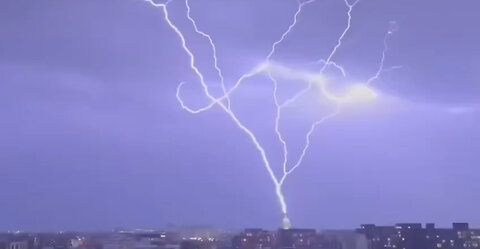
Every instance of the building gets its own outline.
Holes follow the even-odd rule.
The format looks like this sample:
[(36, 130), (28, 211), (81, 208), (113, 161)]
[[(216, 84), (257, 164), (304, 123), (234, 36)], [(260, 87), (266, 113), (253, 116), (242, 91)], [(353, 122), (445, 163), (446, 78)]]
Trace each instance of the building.
[(24, 240), (20, 241), (13, 241), (9, 243), (9, 245), (8, 249), (29, 249), (29, 245), (28, 241)]
[(365, 235), (357, 233), (353, 230), (325, 230), (318, 232), (320, 249), (368, 249), (368, 242)]
[(271, 232), (261, 229), (246, 229), (241, 233), (233, 237), (232, 240), (232, 249), (270, 249), (273, 247), (274, 240), (274, 236)]
[(316, 231), (315, 229), (297, 229), (294, 228), (290, 229), (279, 229), (277, 232), (276, 239), (275, 248), (282, 249), (292, 248), (301, 249), (313, 249), (319, 247), (319, 243)]
[(433, 223), (427, 223), (425, 227), (418, 223), (400, 223), (393, 226), (377, 226), (373, 224), (367, 224), (361, 225), (361, 228), (357, 229), (357, 233), (364, 235), (367, 240), (368, 249), (474, 249), (480, 247), (480, 229), (470, 229), (468, 223), (453, 223), (452, 228), (436, 228)]
[(275, 232), (271, 232), (260, 229), (246, 229), (241, 233), (233, 237), (232, 242), (232, 249), (367, 249), (368, 242), (364, 235), (357, 233), (353, 230), (331, 230), (318, 232), (314, 229), (302, 229), (292, 228), (290, 229), (280, 229)]

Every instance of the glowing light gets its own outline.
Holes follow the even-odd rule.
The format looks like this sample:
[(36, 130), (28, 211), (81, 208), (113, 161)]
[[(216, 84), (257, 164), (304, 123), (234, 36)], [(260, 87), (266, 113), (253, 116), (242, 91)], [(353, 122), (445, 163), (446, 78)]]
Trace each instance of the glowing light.
[(284, 216), (282, 220), (282, 228), (287, 229), (291, 228), (291, 224), (290, 220), (286, 214), (284, 214)]
[[(182, 108), (192, 114), (196, 114), (209, 110), (217, 104), (232, 120), (240, 130), (248, 136), (262, 158), (263, 165), (267, 171), (274, 186), (275, 193), (278, 199), (283, 216), (282, 221), (282, 227), (288, 229), (291, 225), (287, 210), (287, 206), (282, 188), (288, 176), (296, 170), (302, 163), (310, 146), (311, 136), (318, 126), (341, 113), (341, 107), (345, 104), (365, 102), (374, 100), (377, 96), (375, 92), (369, 85), (380, 77), (381, 73), (399, 67), (393, 67), (389, 69), (384, 69), (388, 37), (398, 30), (397, 22), (390, 22), (390, 26), (384, 38), (384, 46), (379, 67), (375, 74), (363, 83), (349, 85), (343, 94), (336, 94), (328, 89), (328, 78), (323, 74), (327, 68), (332, 67), (340, 71), (343, 76), (347, 76), (345, 68), (333, 60), (336, 53), (341, 47), (344, 38), (351, 28), (352, 20), (352, 11), (359, 1), (351, 3), (347, 0), (343, 0), (346, 7), (347, 21), (346, 25), (326, 59), (320, 59), (315, 62), (323, 65), (317, 73), (287, 66), (281, 63), (272, 60), (277, 48), (284, 41), (299, 22), (299, 17), (306, 6), (312, 3), (316, 0), (297, 1), (298, 7), (293, 16), (292, 22), (280, 36), (280, 38), (272, 43), (269, 53), (264, 57), (263, 61), (241, 76), (230, 89), (226, 88), (224, 75), (218, 62), (217, 49), (212, 36), (203, 31), (192, 16), (192, 10), (189, 4), (189, 0), (185, 0), (186, 12), (186, 17), (193, 26), (196, 34), (208, 40), (212, 51), (213, 66), (217, 73), (224, 96), (216, 97), (211, 94), (209, 87), (201, 71), (197, 66), (195, 55), (188, 47), (184, 33), (169, 19), (168, 5), (171, 0), (160, 3), (153, 0), (143, 0), (162, 10), (165, 21), (178, 37), (183, 51), (188, 55), (190, 68), (197, 76), (203, 92), (210, 101), (208, 105), (195, 109), (186, 105), (181, 96), (181, 89), (185, 82), (178, 84), (176, 96)], [(241, 121), (230, 107), (231, 100), (230, 95), (238, 89), (242, 83), (254, 76), (265, 73), (274, 85), (273, 98), (276, 107), (273, 113), (275, 117), (274, 129), (278, 139), (283, 147), (282, 174), (278, 177), (275, 173), (264, 148), (259, 142), (254, 132)], [(289, 165), (288, 143), (285, 139), (281, 129), (282, 111), (306, 93), (313, 89), (313, 86), (318, 86), (316, 89), (320, 96), (334, 103), (336, 107), (334, 111), (322, 117), (313, 123), (306, 134), (301, 155)], [(294, 80), (307, 85), (304, 89), (292, 94), (292, 97), (281, 103), (277, 95), (279, 80)]]
[(330, 95), (331, 98), (340, 103), (355, 103), (370, 102), (376, 99), (378, 95), (375, 91), (366, 85), (364, 84), (354, 84), (349, 86), (346, 93), (342, 96), (338, 96)]

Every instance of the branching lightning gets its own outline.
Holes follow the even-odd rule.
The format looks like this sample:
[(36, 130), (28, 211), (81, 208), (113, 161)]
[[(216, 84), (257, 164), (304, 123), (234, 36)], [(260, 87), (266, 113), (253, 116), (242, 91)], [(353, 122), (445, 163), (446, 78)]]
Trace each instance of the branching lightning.
[[(227, 89), (224, 76), (217, 56), (217, 48), (211, 36), (200, 29), (192, 15), (189, 0), (185, 0), (185, 5), (187, 10), (186, 17), (193, 26), (196, 33), (208, 40), (212, 51), (213, 66), (216, 71), (222, 89), (223, 95), (218, 97), (213, 96), (203, 74), (197, 66), (195, 55), (187, 45), (186, 39), (183, 33), (172, 21), (169, 16), (168, 5), (172, 0), (162, 3), (158, 3), (153, 0), (143, 0), (162, 10), (164, 19), (180, 40), (182, 48), (188, 56), (190, 68), (197, 76), (203, 92), (210, 102), (206, 106), (196, 109), (192, 108), (185, 104), (181, 96), (181, 89), (185, 82), (178, 84), (176, 96), (182, 108), (192, 114), (196, 114), (209, 110), (217, 104), (233, 121), (240, 130), (248, 136), (260, 155), (264, 166), (273, 182), (275, 190), (283, 215), (283, 228), (290, 228), (291, 224), (288, 216), (287, 207), (282, 188), (288, 176), (301, 166), (310, 146), (311, 136), (319, 125), (340, 114), (343, 106), (349, 104), (372, 99), (378, 96), (369, 85), (379, 78), (383, 72), (399, 68), (395, 67), (384, 69), (388, 44), (388, 39), (395, 30), (389, 29), (385, 36), (383, 49), (379, 67), (375, 74), (364, 83), (351, 85), (345, 94), (339, 95), (329, 91), (326, 77), (324, 73), (327, 68), (332, 67), (336, 69), (345, 77), (347, 76), (345, 68), (333, 60), (337, 51), (341, 49), (343, 40), (351, 28), (352, 22), (352, 12), (360, 0), (351, 3), (347, 0), (343, 0), (347, 9), (347, 25), (338, 37), (336, 42), (326, 59), (320, 59), (314, 63), (323, 64), (318, 73), (288, 67), (272, 60), (277, 48), (290, 34), (298, 23), (298, 18), (306, 6), (315, 2), (315, 0), (297, 0), (298, 6), (291, 23), (279, 39), (272, 43), (271, 49), (262, 62), (240, 77), (233, 86)], [(240, 120), (231, 108), (231, 94), (237, 90), (243, 82), (256, 75), (265, 74), (273, 84), (273, 98), (275, 106), (275, 119), (274, 130), (278, 140), (282, 145), (283, 151), (282, 173), (279, 177), (275, 174), (264, 147), (259, 142), (256, 135)], [(321, 96), (335, 105), (335, 110), (312, 123), (309, 130), (305, 135), (305, 142), (302, 148), (300, 156), (289, 166), (289, 147), (280, 126), (283, 110), (312, 89), (316, 89)], [(291, 95), (293, 96), (280, 104), (278, 96), (279, 79), (286, 79), (306, 83), (306, 87)]]

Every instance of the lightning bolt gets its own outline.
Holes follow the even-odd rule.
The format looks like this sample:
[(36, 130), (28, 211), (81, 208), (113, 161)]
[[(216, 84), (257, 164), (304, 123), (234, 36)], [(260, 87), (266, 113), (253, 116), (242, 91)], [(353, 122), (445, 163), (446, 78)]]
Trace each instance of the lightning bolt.
[[(261, 156), (265, 167), (271, 178), (275, 186), (275, 192), (281, 205), (282, 211), (285, 216), (287, 213), (287, 206), (279, 183), (275, 175), (268, 159), (264, 148), (260, 144), (254, 133), (244, 125), (230, 109), (223, 103), (213, 97), (210, 93), (203, 75), (197, 67), (195, 63), (195, 56), (187, 46), (185, 38), (182, 32), (173, 23), (170, 19), (167, 8), (168, 2), (164, 4), (155, 3), (153, 0), (145, 0), (155, 7), (161, 8), (163, 11), (165, 21), (180, 39), (183, 50), (187, 53), (190, 59), (190, 68), (195, 72), (198, 77), (206, 96), (214, 103), (218, 104), (232, 119), (237, 126), (249, 137)], [(183, 109), (192, 113), (198, 113), (209, 109), (212, 105), (198, 110), (194, 110), (185, 105), (185, 103), (179, 95), (179, 90), (184, 83), (180, 83), (177, 89), (177, 97)], [(247, 77), (248, 75), (241, 78), (237, 83), (241, 82), (241, 79)]]
[(187, 17), (190, 22), (191, 22), (196, 32), (204, 37), (208, 40), (213, 52), (212, 56), (213, 56), (215, 70), (216, 70), (218, 75), (223, 93), (226, 97), (226, 101), (229, 109), (230, 109), (230, 100), (227, 94), (224, 77), (222, 71), (218, 65), (217, 50), (214, 42), (210, 35), (200, 30), (199, 29), (195, 21), (191, 16), (191, 9), (189, 4), (189, 0), (186, 0), (185, 3), (187, 10)]
[(367, 80), (365, 84), (369, 85), (373, 82), (379, 79), (382, 73), (383, 72), (390, 71), (403, 68), (401, 67), (403, 66), (393, 66), (389, 68), (385, 69), (384, 70), (384, 66), (386, 58), (386, 54), (388, 50), (388, 40), (390, 37), (396, 30), (394, 30), (390, 29), (385, 35), (383, 41), (383, 48), (381, 58), (377, 72), (371, 77)]
[[(279, 39), (273, 42), (270, 50), (262, 62), (240, 77), (230, 89), (226, 88), (225, 78), (221, 69), (217, 55), (217, 48), (211, 35), (201, 30), (192, 15), (189, 0), (185, 0), (186, 17), (193, 26), (196, 33), (208, 40), (212, 51), (213, 66), (217, 73), (223, 93), (220, 97), (213, 96), (203, 74), (197, 66), (195, 55), (187, 45), (186, 38), (179, 28), (173, 23), (169, 16), (168, 5), (172, 0), (161, 3), (150, 0), (144, 0), (153, 6), (162, 10), (164, 19), (180, 40), (181, 46), (188, 57), (190, 69), (196, 74), (204, 94), (210, 101), (208, 105), (195, 109), (186, 105), (181, 96), (181, 88), (187, 83), (181, 82), (177, 88), (176, 97), (183, 109), (193, 114), (197, 114), (209, 110), (217, 104), (232, 120), (241, 131), (246, 134), (262, 158), (263, 165), (267, 171), (274, 185), (275, 193), (278, 199), (283, 216), (283, 228), (290, 228), (291, 224), (288, 217), (287, 206), (282, 188), (288, 176), (301, 166), (310, 146), (311, 137), (318, 126), (341, 113), (341, 107), (349, 103), (358, 101), (364, 98), (373, 98), (377, 94), (368, 86), (379, 78), (383, 72), (399, 68), (384, 69), (386, 57), (388, 39), (395, 30), (389, 30), (384, 39), (384, 46), (379, 67), (375, 74), (363, 84), (352, 85), (345, 95), (338, 95), (328, 90), (326, 78), (324, 72), (329, 67), (334, 67), (345, 77), (347, 76), (345, 68), (333, 60), (336, 53), (341, 47), (343, 40), (351, 28), (352, 20), (352, 11), (359, 1), (351, 2), (344, 0), (347, 10), (347, 24), (338, 38), (333, 48), (325, 59), (321, 59), (314, 62), (322, 64), (321, 69), (316, 73), (291, 68), (271, 60), (277, 49), (290, 34), (298, 23), (298, 18), (301, 14), (304, 7), (315, 2), (315, 0), (297, 1), (298, 7), (293, 16), (293, 20)], [(278, 140), (282, 145), (282, 173), (280, 177), (275, 174), (264, 147), (260, 144), (256, 136), (237, 116), (230, 107), (231, 102), (230, 95), (240, 87), (242, 83), (254, 76), (265, 73), (273, 84), (273, 98), (275, 106), (275, 118), (274, 129)], [(335, 110), (312, 123), (309, 130), (305, 135), (305, 142), (302, 148), (300, 156), (289, 166), (288, 144), (281, 130), (280, 123), (282, 119), (282, 111), (305, 94), (314, 88), (314, 86), (318, 87), (320, 95), (335, 104)], [(278, 97), (278, 91), (279, 79), (288, 79), (306, 83), (306, 87), (296, 93), (281, 104)]]

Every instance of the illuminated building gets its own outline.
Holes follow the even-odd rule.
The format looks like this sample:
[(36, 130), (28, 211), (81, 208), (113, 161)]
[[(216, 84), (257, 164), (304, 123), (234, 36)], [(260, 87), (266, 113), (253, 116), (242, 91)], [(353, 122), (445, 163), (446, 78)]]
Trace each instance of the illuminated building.
[(232, 249), (315, 249), (368, 249), (366, 240), (364, 234), (359, 234), (352, 230), (333, 230), (323, 231), (319, 233), (314, 229), (303, 229), (291, 228), (289, 229), (280, 229), (275, 232), (271, 232), (260, 229), (247, 229), (243, 232), (233, 237), (232, 242)]
[(471, 249), (480, 248), (480, 229), (470, 229), (467, 223), (453, 223), (453, 228), (435, 228), (434, 223), (427, 223), (425, 227), (418, 223), (401, 223), (394, 226), (378, 226), (371, 224), (361, 225), (361, 229), (357, 229), (357, 233), (364, 234), (368, 242), (368, 249)]
[(233, 237), (232, 241), (232, 245), (233, 249), (271, 249), (273, 246), (274, 238), (273, 234), (267, 231), (260, 229), (245, 229), (242, 233)]

